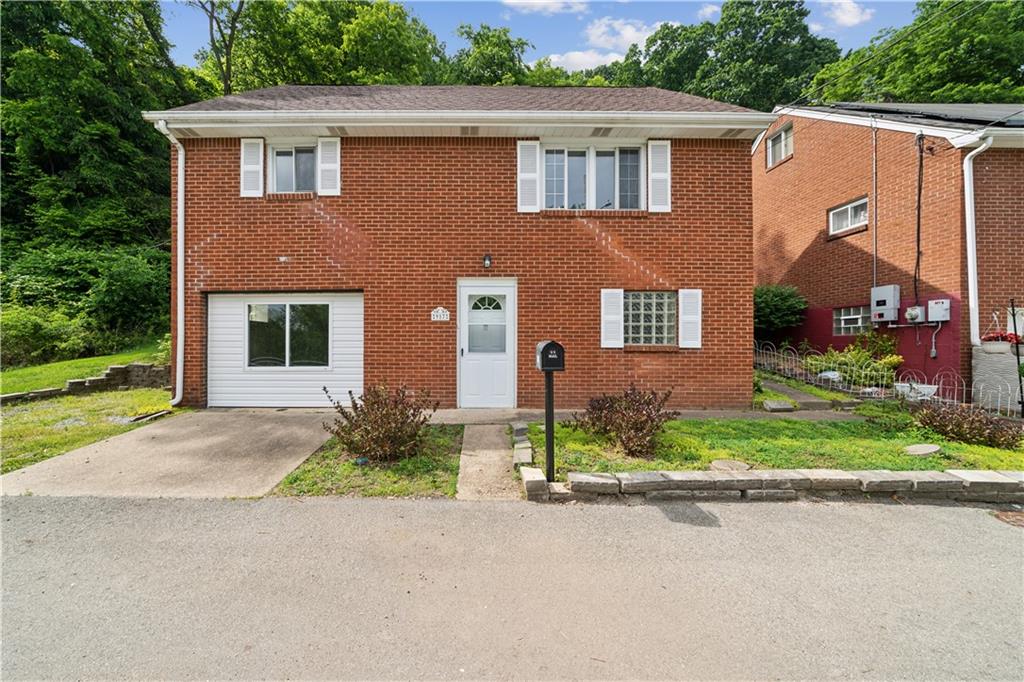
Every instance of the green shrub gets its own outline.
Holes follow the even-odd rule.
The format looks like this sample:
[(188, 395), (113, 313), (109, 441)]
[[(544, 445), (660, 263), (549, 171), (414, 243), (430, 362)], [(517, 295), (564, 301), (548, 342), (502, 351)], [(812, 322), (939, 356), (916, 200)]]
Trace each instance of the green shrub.
[(166, 270), (159, 264), (153, 263), (139, 255), (122, 253), (104, 263), (87, 297), (86, 306), (89, 315), (101, 327), (112, 330), (149, 332), (158, 327), (165, 328), (169, 293), (169, 280)]
[(842, 351), (838, 351), (831, 347), (822, 355), (813, 355), (805, 357), (803, 361), (804, 369), (815, 375), (825, 371), (838, 371), (846, 382), (856, 385), (869, 386), (891, 386), (895, 378), (895, 370), (904, 362), (901, 355), (889, 355), (876, 359), (865, 348), (852, 344)]
[(158, 365), (168, 365), (170, 361), (172, 349), (172, 335), (166, 332), (157, 345), (157, 350), (153, 357), (154, 363)]
[(671, 390), (661, 394), (654, 390), (642, 391), (632, 384), (621, 395), (605, 395), (590, 400), (585, 413), (572, 415), (572, 425), (581, 430), (615, 440), (621, 447), (626, 456), (649, 459), (654, 457), (657, 437), (666, 422), (678, 414), (664, 408), (671, 395)]
[(879, 331), (873, 330), (856, 335), (852, 344), (868, 352), (874, 359), (879, 359), (897, 354), (898, 346), (898, 340), (895, 336)]
[(965, 443), (978, 444), (1007, 449), (1016, 449), (1024, 439), (1024, 427), (1019, 423), (991, 415), (968, 405), (931, 402), (923, 402), (914, 411), (914, 417), (920, 425), (953, 440)]
[(808, 305), (806, 300), (799, 292), (796, 287), (783, 285), (761, 285), (754, 288), (754, 325), (755, 337), (759, 339), (773, 338), (777, 333), (800, 325), (804, 320)]
[(763, 393), (764, 389), (763, 382), (761, 378), (755, 374), (753, 378), (753, 393), (758, 394)]
[(350, 407), (346, 407), (331, 397), (325, 386), (324, 391), (338, 415), (332, 424), (324, 423), (324, 428), (336, 438), (344, 451), (354, 457), (362, 457), (375, 462), (393, 462), (417, 455), (420, 451), (425, 427), (439, 404), (430, 402), (428, 392), (414, 396), (403, 386), (391, 391), (386, 386), (368, 388), (360, 398), (349, 391)]
[(38, 306), (23, 306), (7, 303), (0, 312), (0, 335), (2, 339), (0, 346), (0, 364), (7, 367), (36, 364), (78, 357), (89, 349), (88, 331), (82, 319), (70, 317), (59, 310)]

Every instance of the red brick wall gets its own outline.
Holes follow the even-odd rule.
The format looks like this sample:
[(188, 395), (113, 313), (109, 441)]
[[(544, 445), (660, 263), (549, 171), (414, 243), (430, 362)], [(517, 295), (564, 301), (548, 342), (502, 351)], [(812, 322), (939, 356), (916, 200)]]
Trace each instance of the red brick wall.
[[(186, 140), (186, 353), (184, 390), (186, 404), (205, 405), (206, 294), (215, 292), (362, 290), (365, 297), (365, 385), (401, 383), (428, 390), (446, 406), (456, 405), (456, 284), (459, 277), (518, 277), (518, 405), (533, 408), (543, 404), (543, 376), (534, 369), (534, 343), (547, 337), (562, 341), (567, 349), (567, 371), (558, 377), (559, 406), (582, 406), (590, 396), (622, 389), (629, 383), (674, 391), (674, 406), (747, 406), (751, 400), (751, 290), (753, 286), (749, 142), (729, 140), (675, 140), (672, 147), (673, 209), (671, 213), (516, 213), (516, 152), (514, 139), (344, 138), (342, 148), (342, 197), (239, 198), (238, 139)], [(704, 292), (703, 348), (698, 350), (639, 351), (600, 349), (600, 288), (637, 289), (701, 288)], [(437, 305), (454, 312), (450, 323), (430, 322), (429, 313)], [(480, 261), (487, 252), (495, 264), (485, 272)]]
[(1015, 298), (1018, 309), (1024, 308), (1024, 149), (991, 148), (974, 157), (976, 222), (978, 257), (980, 330), (982, 335), (993, 321), (992, 312), (998, 312), (1001, 326), (1006, 326), (1008, 302), (1011, 296)]
[[(790, 159), (766, 171), (763, 141), (752, 156), (754, 211), (755, 272), (758, 283), (785, 283), (797, 286), (810, 303), (808, 321), (795, 335), (796, 341), (805, 336), (818, 345), (843, 347), (852, 337), (832, 337), (832, 308), (868, 304), (872, 277), (873, 217), (877, 202), (878, 285), (900, 284), (902, 308), (914, 304), (915, 215), (918, 154), (914, 134), (883, 130), (877, 132), (878, 197), (872, 197), (872, 129), (825, 120), (783, 116), (770, 130), (792, 123), (794, 153)], [(961, 352), (960, 338), (967, 335), (967, 306), (961, 306), (964, 272), (961, 153), (942, 138), (925, 139), (921, 272), (919, 294), (922, 305), (931, 298), (952, 298), (952, 319), (937, 336), (938, 358), (929, 358), (932, 328), (898, 330), (899, 348), (908, 366), (931, 375), (948, 366), (968, 375), (971, 354)], [(827, 210), (867, 194), (869, 201), (869, 229), (829, 240), (827, 232)]]

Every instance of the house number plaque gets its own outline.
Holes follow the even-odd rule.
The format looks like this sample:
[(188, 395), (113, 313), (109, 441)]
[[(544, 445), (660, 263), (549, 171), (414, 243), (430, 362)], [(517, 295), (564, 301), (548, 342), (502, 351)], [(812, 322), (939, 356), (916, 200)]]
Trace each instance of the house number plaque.
[(439, 306), (431, 311), (431, 321), (438, 322), (446, 322), (450, 321), (450, 312), (444, 307)]

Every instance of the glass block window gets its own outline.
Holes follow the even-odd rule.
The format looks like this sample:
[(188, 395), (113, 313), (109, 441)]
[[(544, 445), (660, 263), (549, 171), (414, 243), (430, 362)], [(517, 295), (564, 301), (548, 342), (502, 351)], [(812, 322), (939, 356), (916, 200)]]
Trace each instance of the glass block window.
[(624, 344), (629, 345), (676, 345), (678, 328), (677, 317), (678, 292), (664, 292), (644, 291), (644, 292), (624, 292)]
[(853, 306), (833, 309), (833, 336), (851, 336), (871, 330), (870, 306)]

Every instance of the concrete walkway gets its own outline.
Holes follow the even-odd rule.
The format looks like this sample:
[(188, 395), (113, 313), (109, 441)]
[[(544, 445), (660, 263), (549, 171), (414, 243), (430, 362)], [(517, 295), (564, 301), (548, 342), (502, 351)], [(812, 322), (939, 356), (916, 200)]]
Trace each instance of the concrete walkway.
[(798, 410), (806, 410), (810, 411), (819, 410), (832, 410), (832, 402), (781, 383), (769, 380), (764, 380), (763, 383), (765, 387), (786, 396), (796, 402)]
[(0, 477), (0, 486), (4, 495), (21, 495), (147, 497), (251, 497), (265, 494), (328, 439), (321, 423), (330, 416), (323, 412), (296, 410), (253, 410), (233, 409), (196, 411), (170, 417), (132, 431), (81, 448)]
[(457, 487), (456, 499), (465, 500), (485, 500), (520, 499), (520, 491), (512, 463), (512, 449), (506, 424), (496, 425), (469, 425), (465, 427)]

